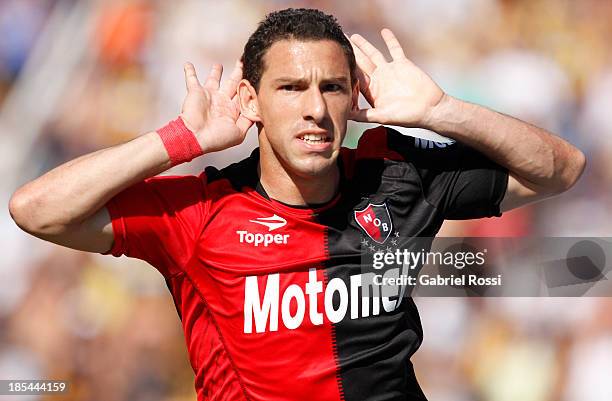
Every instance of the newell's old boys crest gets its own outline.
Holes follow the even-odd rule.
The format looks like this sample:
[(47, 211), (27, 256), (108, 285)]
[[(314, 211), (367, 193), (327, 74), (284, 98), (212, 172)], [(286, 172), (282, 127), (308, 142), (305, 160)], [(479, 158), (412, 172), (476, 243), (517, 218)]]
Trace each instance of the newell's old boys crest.
[(366, 208), (358, 211), (354, 211), (355, 219), (356, 221), (366, 234), (376, 242), (380, 244), (384, 243), (390, 235), (393, 227), (391, 217), (386, 204), (373, 204), (369, 203)]

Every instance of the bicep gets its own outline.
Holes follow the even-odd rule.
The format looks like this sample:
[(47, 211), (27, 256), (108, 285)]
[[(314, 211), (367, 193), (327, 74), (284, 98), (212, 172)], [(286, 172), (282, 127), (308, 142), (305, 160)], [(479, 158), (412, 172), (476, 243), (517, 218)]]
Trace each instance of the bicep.
[(95, 214), (78, 224), (66, 226), (57, 232), (39, 235), (41, 238), (59, 245), (82, 251), (100, 253), (105, 253), (109, 251), (113, 244), (114, 238), (112, 225), (110, 217), (106, 207), (102, 207)]
[(502, 212), (504, 212), (527, 205), (527, 204), (539, 201), (554, 195), (538, 189), (537, 186), (518, 177), (510, 172), (508, 179), (508, 186), (500, 207)]

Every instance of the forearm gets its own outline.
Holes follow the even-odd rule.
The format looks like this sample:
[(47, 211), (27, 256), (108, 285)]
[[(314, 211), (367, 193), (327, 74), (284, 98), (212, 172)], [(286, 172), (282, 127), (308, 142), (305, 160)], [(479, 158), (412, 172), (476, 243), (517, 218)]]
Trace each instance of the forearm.
[(151, 132), (126, 143), (88, 154), (61, 165), (17, 190), (11, 199), (10, 210), (15, 221), (25, 230), (35, 234), (48, 235), (57, 234), (67, 227), (79, 224), (100, 209), (115, 195), (124, 189), (144, 179), (158, 174), (170, 168), (171, 164), (166, 150), (158, 134)]
[(562, 139), (542, 129), (519, 120), (470, 103), (464, 102), (447, 95), (445, 96), (428, 118), (427, 128), (473, 147), (497, 163), (507, 168), (513, 176), (536, 191), (540, 192), (557, 193), (566, 190), (575, 183), (584, 169), (585, 161), (584, 155), (576, 148)]

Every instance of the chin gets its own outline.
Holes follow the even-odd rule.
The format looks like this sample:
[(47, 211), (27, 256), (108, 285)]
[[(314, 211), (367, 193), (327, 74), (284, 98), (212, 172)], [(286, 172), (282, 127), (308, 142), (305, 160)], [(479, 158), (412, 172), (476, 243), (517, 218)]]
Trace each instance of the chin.
[(317, 160), (308, 160), (298, 166), (295, 166), (295, 171), (301, 176), (311, 178), (315, 178), (319, 177), (324, 176), (330, 173), (333, 167), (335, 166), (336, 158), (331, 159)]

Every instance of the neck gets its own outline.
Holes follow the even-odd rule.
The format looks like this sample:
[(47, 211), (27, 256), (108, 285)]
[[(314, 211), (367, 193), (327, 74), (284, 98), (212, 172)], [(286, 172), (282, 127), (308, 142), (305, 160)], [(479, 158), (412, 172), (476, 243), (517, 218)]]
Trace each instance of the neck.
[(320, 204), (325, 203), (333, 199), (336, 194), (340, 179), (339, 167), (335, 164), (327, 171), (319, 175), (305, 177), (292, 174), (275, 158), (265, 157), (261, 154), (259, 165), (260, 182), (263, 187), (270, 198), (291, 205), (300, 206), (312, 204)]

